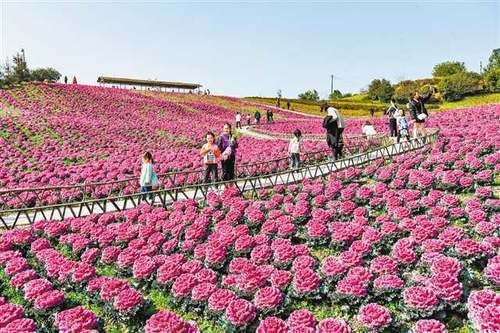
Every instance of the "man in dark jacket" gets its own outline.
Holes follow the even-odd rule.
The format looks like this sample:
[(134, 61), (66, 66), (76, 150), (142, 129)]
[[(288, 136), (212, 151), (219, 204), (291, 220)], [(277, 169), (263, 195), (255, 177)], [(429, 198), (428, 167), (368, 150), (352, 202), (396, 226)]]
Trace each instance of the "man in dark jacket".
[(408, 104), (408, 108), (411, 116), (415, 123), (415, 129), (416, 135), (425, 136), (426, 134), (425, 122), (428, 117), (428, 113), (425, 107), (424, 103), (428, 101), (435, 91), (431, 85), (429, 92), (422, 96), (418, 91), (413, 94), (410, 99)]
[(338, 123), (338, 119), (334, 119), (334, 118), (330, 113), (323, 120), (323, 126), (326, 130), (326, 140), (328, 145), (332, 152), (333, 160), (338, 159), (342, 154), (343, 143), (341, 134), (343, 129), (339, 128)]
[(259, 111), (256, 111), (254, 115), (255, 121), (258, 126), (260, 123), (260, 121), (261, 115)]

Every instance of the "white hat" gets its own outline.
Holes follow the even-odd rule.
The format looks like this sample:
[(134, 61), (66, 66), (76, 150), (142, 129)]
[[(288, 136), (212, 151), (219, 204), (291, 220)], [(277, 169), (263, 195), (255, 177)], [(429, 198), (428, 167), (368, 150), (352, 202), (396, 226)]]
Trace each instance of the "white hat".
[(331, 115), (333, 119), (337, 119), (338, 117), (337, 109), (333, 107), (328, 107), (327, 109), (327, 113), (330, 117)]

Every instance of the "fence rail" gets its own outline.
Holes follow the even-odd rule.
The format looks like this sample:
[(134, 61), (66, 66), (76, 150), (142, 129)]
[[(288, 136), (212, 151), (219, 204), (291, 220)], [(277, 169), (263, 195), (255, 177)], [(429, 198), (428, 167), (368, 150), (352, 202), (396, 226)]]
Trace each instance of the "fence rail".
[[(411, 140), (406, 142), (379, 147), (344, 158), (334, 162), (328, 161), (322, 161), (312, 165), (304, 166), (297, 170), (281, 170), (277, 172), (242, 178), (230, 182), (220, 182), (215, 185), (222, 187), (230, 183), (242, 192), (249, 193), (258, 198), (260, 189), (271, 187), (282, 184), (296, 183), (306, 178), (315, 178), (324, 176), (332, 172), (344, 169), (353, 166), (359, 166), (379, 158), (390, 159), (396, 155), (422, 148), (436, 141), (439, 134), (438, 130), (433, 130), (425, 137)], [(31, 224), (39, 220), (46, 220), (72, 218), (86, 216), (91, 214), (120, 211), (135, 207), (141, 203), (141, 193), (131, 193), (127, 194), (115, 195), (104, 198), (83, 200), (79, 202), (62, 203), (51, 205), (0, 210), (0, 226), (7, 229), (14, 228), (19, 225)], [(206, 184), (197, 183), (176, 187), (159, 189), (151, 192), (155, 198), (154, 204), (165, 207), (175, 201), (189, 199), (203, 200), (207, 197), (209, 190)]]
[[(65, 203), (83, 202), (93, 199), (100, 199), (108, 197), (127, 195), (137, 193), (139, 186), (139, 177), (131, 177), (124, 179), (101, 182), (76, 184), (72, 185), (50, 186), (32, 188), (0, 189), (0, 211), (10, 209), (43, 206)], [(288, 157), (284, 156), (276, 159), (236, 165), (235, 178), (244, 178), (286, 170), (288, 166)], [(191, 170), (165, 173), (158, 175), (160, 185), (159, 189), (165, 189), (203, 183), (204, 175), (204, 169)], [(346, 154), (351, 155), (366, 151), (384, 144), (387, 140), (386, 136), (367, 138), (356, 136), (346, 136), (344, 147)], [(306, 166), (320, 162), (328, 158), (330, 150), (317, 150), (301, 154), (302, 164)]]

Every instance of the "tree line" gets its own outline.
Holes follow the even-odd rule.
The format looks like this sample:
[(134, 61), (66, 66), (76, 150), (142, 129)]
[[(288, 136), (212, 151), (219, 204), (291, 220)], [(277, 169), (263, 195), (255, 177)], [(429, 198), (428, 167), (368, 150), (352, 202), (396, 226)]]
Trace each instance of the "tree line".
[[(461, 99), (468, 95), (484, 93), (489, 93), (500, 92), (500, 48), (493, 50), (487, 65), (481, 73), (478, 73), (468, 70), (463, 62), (449, 61), (435, 65), (432, 72), (432, 78), (419, 80), (406, 80), (393, 84), (388, 79), (376, 79), (372, 80), (368, 87), (367, 93), (370, 100), (386, 102), (393, 98), (402, 103), (406, 103), (411, 93), (419, 91), (425, 94), (431, 85), (435, 87), (437, 92), (433, 97), (433, 102), (452, 101), (456, 101)], [(311, 101), (319, 101), (320, 97), (316, 90), (310, 90), (298, 95), (299, 99)], [(342, 94), (340, 91), (336, 90), (328, 96), (330, 100), (351, 96), (351, 94)]]
[(56, 82), (61, 78), (61, 74), (55, 69), (50, 67), (30, 69), (27, 64), (23, 49), (12, 57), (12, 61), (7, 60), (5, 64), (0, 67), (0, 87), (10, 87), (24, 82), (35, 81)]

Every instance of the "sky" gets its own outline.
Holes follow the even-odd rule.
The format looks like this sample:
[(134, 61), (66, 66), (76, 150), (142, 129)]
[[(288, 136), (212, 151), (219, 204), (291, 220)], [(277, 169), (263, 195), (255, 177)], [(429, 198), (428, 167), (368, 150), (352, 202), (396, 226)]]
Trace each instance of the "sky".
[(479, 71), (481, 60), (485, 66), (492, 49), (500, 47), (500, 0), (484, 1), (383, 1), (295, 2), (123, 2), (10, 2), (1, 0), (1, 63), (24, 47), (30, 68), (51, 66), (71, 79), (75, 75), (80, 83), (95, 84), (99, 75), (200, 83), (214, 94), (237, 96), (275, 96), (280, 88), (284, 97), (295, 97), (304, 90), (315, 89), (325, 98), (330, 90), (330, 75), (335, 75), (334, 86), (342, 92), (357, 92), (367, 87), (372, 78), (385, 78), (395, 83), (403, 79), (430, 78), (434, 64), (449, 60), (464, 62), (469, 70)]

